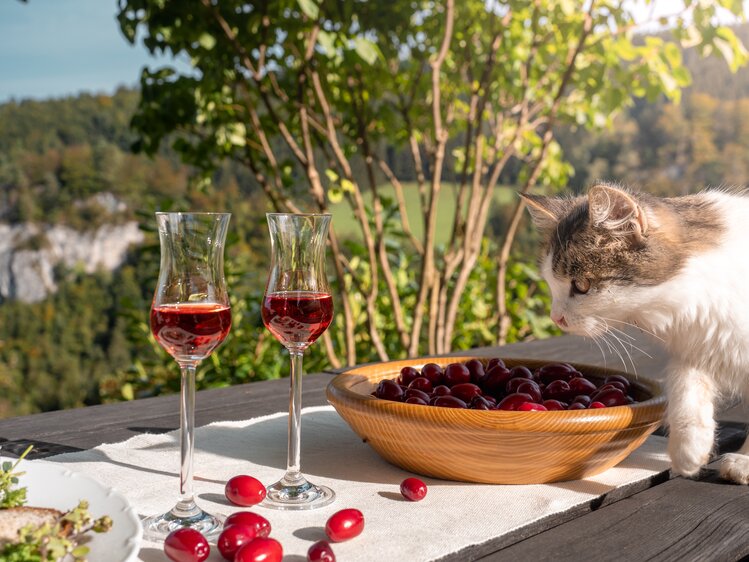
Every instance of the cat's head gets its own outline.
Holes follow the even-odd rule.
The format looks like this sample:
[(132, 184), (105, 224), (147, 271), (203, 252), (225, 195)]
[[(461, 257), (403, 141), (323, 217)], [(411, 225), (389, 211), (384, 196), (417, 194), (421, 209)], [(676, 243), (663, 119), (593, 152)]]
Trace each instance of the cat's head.
[(551, 317), (564, 331), (596, 337), (611, 328), (622, 329), (622, 321), (631, 321), (632, 315), (648, 307), (657, 294), (653, 289), (669, 278), (678, 267), (683, 255), (674, 247), (678, 245), (677, 231), (668, 224), (668, 216), (658, 212), (661, 204), (657, 198), (634, 194), (610, 185), (600, 184), (591, 188), (587, 195), (574, 198), (523, 196), (534, 220), (543, 237), (541, 270), (553, 294)]

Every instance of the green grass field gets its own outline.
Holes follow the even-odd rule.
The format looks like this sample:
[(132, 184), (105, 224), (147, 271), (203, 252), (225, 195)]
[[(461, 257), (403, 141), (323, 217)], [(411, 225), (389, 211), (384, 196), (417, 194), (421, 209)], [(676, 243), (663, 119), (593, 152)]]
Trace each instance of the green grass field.
[[(437, 207), (437, 221), (436, 244), (442, 244), (447, 242), (452, 233), (454, 211), (457, 186), (451, 183), (443, 183)], [(333, 224), (339, 236), (362, 238), (360, 228), (351, 208), (346, 201), (331, 205), (333, 217)], [(404, 182), (403, 187), (407, 210), (409, 223), (414, 234), (417, 238), (422, 239), (424, 228), (424, 218), (420, 209), (418, 189), (416, 182)], [(515, 191), (508, 187), (502, 186), (495, 189), (493, 206), (508, 205), (516, 201)], [(394, 190), (390, 184), (378, 186), (382, 197), (388, 197), (394, 199)], [(367, 191), (363, 195), (366, 205), (371, 208), (372, 198), (371, 192)]]

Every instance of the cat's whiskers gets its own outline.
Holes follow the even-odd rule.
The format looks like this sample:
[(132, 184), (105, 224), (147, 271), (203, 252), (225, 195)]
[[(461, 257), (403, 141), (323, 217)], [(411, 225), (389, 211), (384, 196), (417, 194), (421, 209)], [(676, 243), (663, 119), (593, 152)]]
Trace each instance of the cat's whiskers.
[(635, 339), (634, 337), (618, 329), (613, 327), (609, 327), (609, 330), (619, 333), (622, 336), (629, 338), (630, 341), (621, 341), (622, 345), (626, 345), (629, 346), (630, 350), (634, 349), (634, 350), (638, 351), (647, 357), (652, 359), (654, 357), (647, 352), (633, 343)]
[(599, 337), (596, 335), (590, 334), (589, 337), (592, 342), (596, 344), (600, 351), (603, 359), (604, 364), (604, 368), (606, 367), (607, 359), (606, 353), (605, 352), (601, 346), (598, 340)]
[(601, 323), (603, 327), (603, 332), (601, 337), (606, 341), (612, 351), (617, 354), (622, 362), (624, 369), (627, 370), (628, 366), (624, 356), (619, 352), (618, 347), (611, 342), (607, 336), (611, 337), (614, 341), (620, 345), (622, 350), (629, 360), (630, 365), (631, 364), (633, 373), (637, 376), (637, 371), (636, 366), (630, 352), (627, 349), (624, 342), (612, 331), (607, 322), (600, 317), (597, 318)]
[(646, 329), (633, 323), (606, 317), (600, 317), (599, 315), (598, 319), (599, 318), (608, 322), (616, 322), (628, 326), (632, 327), (644, 333), (645, 333), (662, 342), (665, 343), (665, 340), (657, 335), (653, 332)]

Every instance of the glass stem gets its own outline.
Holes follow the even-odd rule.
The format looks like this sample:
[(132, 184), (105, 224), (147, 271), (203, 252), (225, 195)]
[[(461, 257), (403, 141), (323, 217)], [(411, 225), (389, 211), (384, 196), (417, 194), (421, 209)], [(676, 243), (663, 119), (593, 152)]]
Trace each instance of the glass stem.
[(291, 368), (290, 373), (290, 400), (289, 413), (287, 470), (284, 480), (289, 484), (300, 484), (304, 479), (300, 471), (301, 420), (302, 387), (303, 365), (303, 351), (290, 349)]
[(194, 420), (195, 408), (195, 385), (196, 363), (180, 363), (181, 377), (180, 430), (180, 500), (172, 511), (176, 515), (183, 517), (188, 517), (200, 511), (194, 502), (193, 483), (193, 464), (195, 424)]

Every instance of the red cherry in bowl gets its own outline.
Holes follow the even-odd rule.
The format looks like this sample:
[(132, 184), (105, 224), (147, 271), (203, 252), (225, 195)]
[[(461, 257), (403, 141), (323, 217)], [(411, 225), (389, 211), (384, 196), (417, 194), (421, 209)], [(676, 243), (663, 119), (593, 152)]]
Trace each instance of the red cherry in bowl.
[(238, 475), (227, 481), (225, 488), (225, 497), (232, 503), (239, 506), (250, 506), (255, 505), (263, 501), (266, 496), (266, 488), (260, 481), (253, 477), (248, 475)]
[(464, 409), (468, 407), (466, 403), (458, 398), (449, 394), (444, 396), (438, 396), (430, 401), (430, 404), (436, 406), (440, 407), (444, 407)]
[(207, 540), (199, 531), (189, 528), (181, 528), (171, 532), (166, 538), (164, 542), (164, 552), (169, 559), (175, 562), (202, 562), (207, 559), (210, 553), (210, 547)]
[(481, 391), (480, 387), (472, 383), (461, 383), (454, 385), (451, 389), (451, 395), (467, 403), (471, 402), (474, 397), (481, 395)]
[(416, 378), (420, 377), (421, 375), (418, 370), (410, 366), (406, 366), (401, 369), (400, 376), (398, 381), (399, 383), (407, 386)]
[(404, 390), (396, 381), (385, 379), (380, 381), (375, 391), (375, 394), (378, 398), (393, 401), (402, 401), (404, 394)]
[(471, 379), (471, 374), (468, 368), (462, 363), (451, 363), (445, 368), (444, 375), (444, 381), (447, 386), (452, 387), (459, 384), (466, 383), (470, 383)]
[(427, 495), (427, 485), (418, 478), (410, 477), (403, 480), (400, 486), (400, 492), (405, 498), (411, 501), (420, 501)]
[(570, 392), (576, 396), (581, 395), (585, 395), (589, 396), (596, 392), (597, 388), (594, 383), (587, 379), (583, 377), (573, 377), (568, 383), (570, 390)]
[(475, 384), (479, 384), (485, 376), (485, 368), (482, 362), (476, 359), (473, 359), (466, 362), (465, 365), (468, 369), (470, 373), (471, 378), (471, 382)]
[(327, 541), (321, 540), (310, 546), (307, 553), (307, 562), (337, 562), (331, 546)]
[(275, 539), (263, 537), (258, 537), (239, 547), (234, 558), (234, 562), (281, 562), (283, 555), (283, 550), (281, 544)]
[(559, 411), (567, 409), (566, 403), (556, 400), (548, 399), (550, 400), (544, 400), (542, 403), (545, 408), (550, 411)]
[(271, 531), (271, 526), (269, 521), (264, 517), (255, 513), (247, 511), (239, 511), (228, 516), (224, 524), (225, 527), (235, 525), (239, 525), (249, 527), (255, 531), (255, 536), (260, 537), (268, 537)]
[(443, 380), (444, 373), (442, 367), (434, 363), (427, 363), (422, 367), (421, 372), (421, 376), (425, 377), (435, 386), (442, 384)]
[(256, 532), (254, 528), (243, 525), (230, 525), (224, 527), (217, 540), (217, 547), (222, 557), (227, 560), (233, 561), (236, 553), (242, 545), (252, 540), (256, 537)]
[(599, 402), (608, 407), (624, 405), (628, 404), (627, 398), (623, 392), (617, 388), (607, 388), (609, 389), (600, 390), (590, 398), (595, 402)]
[(526, 402), (522, 404), (516, 409), (519, 411), (547, 411), (547, 409), (544, 405), (532, 402)]
[(497, 408), (499, 410), (518, 410), (520, 406), (524, 403), (528, 402), (532, 402), (532, 398), (529, 394), (523, 393), (513, 393), (505, 397), (502, 401), (498, 403)]
[(364, 530), (364, 518), (362, 512), (357, 509), (352, 508), (348, 508), (339, 511), (330, 516), (326, 523), (325, 530), (326, 535), (334, 542), (341, 542), (358, 536)]

